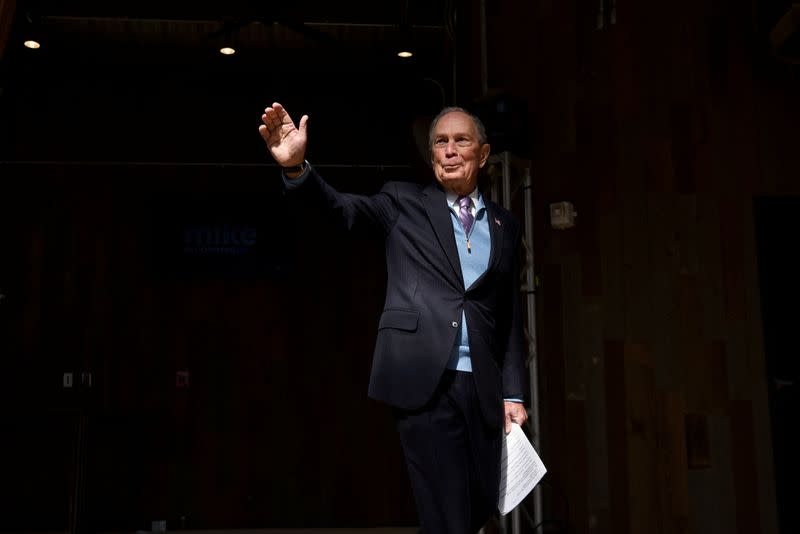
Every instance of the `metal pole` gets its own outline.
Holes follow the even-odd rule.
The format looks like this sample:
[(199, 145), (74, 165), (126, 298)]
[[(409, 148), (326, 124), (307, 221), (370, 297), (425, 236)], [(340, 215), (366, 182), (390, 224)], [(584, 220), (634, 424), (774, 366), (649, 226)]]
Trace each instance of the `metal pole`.
[[(491, 198), (510, 211), (514, 191), (512, 185), (512, 167), (522, 172), (523, 209), (524, 208), (523, 236), (526, 253), (524, 290), (527, 315), (528, 351), (529, 356), (528, 360), (530, 387), (529, 391), (531, 406), (529, 413), (529, 429), (533, 444), (537, 450), (541, 450), (540, 429), (540, 410), (538, 390), (538, 362), (536, 324), (536, 307), (535, 294), (536, 286), (534, 258), (534, 212), (532, 182), (530, 162), (512, 157), (510, 152), (506, 151), (490, 158), (490, 164), (500, 164), (502, 171), (502, 178), (492, 181)], [(511, 512), (511, 534), (520, 534), (522, 530), (522, 510), (518, 507)], [(542, 520), (542, 496), (537, 487), (533, 493), (534, 504), (533, 525)], [(508, 516), (498, 517), (499, 531), (504, 534), (509, 532)]]
[[(501, 154), (502, 158), (502, 203), (504, 207), (510, 211), (512, 207), (511, 164), (510, 152), (505, 151)], [(517, 506), (511, 513), (511, 530), (512, 534), (520, 534), (520, 511)], [(503, 517), (501, 523), (501, 532), (508, 532), (508, 523), (507, 518)]]
[[(540, 411), (538, 389), (538, 359), (536, 325), (536, 294), (534, 238), (534, 223), (533, 187), (530, 166), (524, 170), (524, 210), (525, 216), (524, 227), (528, 256), (526, 272), (526, 298), (529, 339), (529, 372), (531, 408), (529, 421), (532, 434), (532, 441), (537, 450), (541, 452), (540, 427)], [(542, 519), (542, 496), (538, 486), (534, 491), (534, 521), (538, 524)]]

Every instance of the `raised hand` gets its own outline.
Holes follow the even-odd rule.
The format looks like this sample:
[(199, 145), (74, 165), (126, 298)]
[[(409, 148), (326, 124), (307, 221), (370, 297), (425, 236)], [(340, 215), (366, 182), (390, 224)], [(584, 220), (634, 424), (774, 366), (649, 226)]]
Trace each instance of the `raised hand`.
[(304, 160), (307, 143), (307, 137), (306, 132), (308, 116), (304, 114), (300, 120), (298, 129), (282, 105), (277, 102), (266, 108), (261, 118), (264, 124), (259, 127), (259, 131), (275, 161), (283, 167), (289, 167), (301, 164)]

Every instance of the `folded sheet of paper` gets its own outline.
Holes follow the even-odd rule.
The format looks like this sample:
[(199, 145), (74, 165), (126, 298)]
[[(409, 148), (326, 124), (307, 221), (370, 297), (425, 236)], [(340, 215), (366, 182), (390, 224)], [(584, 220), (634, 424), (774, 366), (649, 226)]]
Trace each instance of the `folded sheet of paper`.
[(501, 473), (498, 509), (501, 514), (505, 515), (518, 505), (530, 492), (542, 478), (547, 471), (541, 460), (519, 425), (513, 423), (511, 432), (504, 436), (501, 460)]

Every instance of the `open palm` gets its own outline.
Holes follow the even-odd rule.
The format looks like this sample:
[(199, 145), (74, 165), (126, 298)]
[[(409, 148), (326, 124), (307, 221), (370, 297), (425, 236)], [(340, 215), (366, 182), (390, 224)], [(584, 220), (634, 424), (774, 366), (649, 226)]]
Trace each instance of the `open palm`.
[(295, 126), (293, 121), (282, 105), (277, 102), (266, 108), (261, 118), (264, 124), (259, 127), (259, 131), (275, 161), (283, 167), (288, 167), (301, 164), (304, 160), (307, 142), (306, 132), (308, 116), (304, 115), (300, 120), (299, 128)]

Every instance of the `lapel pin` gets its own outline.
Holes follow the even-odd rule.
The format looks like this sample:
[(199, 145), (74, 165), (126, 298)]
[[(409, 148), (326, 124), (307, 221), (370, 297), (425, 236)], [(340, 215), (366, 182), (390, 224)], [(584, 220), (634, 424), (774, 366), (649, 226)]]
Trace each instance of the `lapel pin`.
[(495, 218), (494, 220), (495, 222), (498, 226), (502, 226), (501, 221), (500, 222), (499, 218)]

